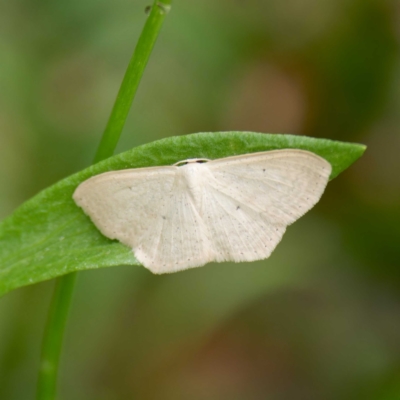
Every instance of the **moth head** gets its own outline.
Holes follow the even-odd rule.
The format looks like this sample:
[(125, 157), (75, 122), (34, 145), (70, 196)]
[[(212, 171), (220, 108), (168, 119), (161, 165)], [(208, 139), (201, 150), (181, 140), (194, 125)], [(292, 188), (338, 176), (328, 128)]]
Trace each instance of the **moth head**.
[(179, 167), (182, 166), (189, 164), (200, 163), (205, 163), (211, 160), (203, 158), (192, 158), (194, 159), (189, 159), (180, 161), (172, 165), (177, 166)]

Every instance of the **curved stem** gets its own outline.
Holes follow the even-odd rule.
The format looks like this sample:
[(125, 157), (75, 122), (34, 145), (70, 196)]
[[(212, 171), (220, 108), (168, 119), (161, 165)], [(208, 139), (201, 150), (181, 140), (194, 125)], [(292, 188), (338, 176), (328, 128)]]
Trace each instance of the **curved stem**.
[[(99, 145), (94, 159), (95, 163), (111, 156), (114, 152), (145, 68), (161, 28), (164, 18), (170, 7), (171, 0), (156, 1), (152, 7), (124, 77), (107, 125)], [(56, 400), (58, 370), (64, 334), (76, 280), (78, 272), (76, 272), (57, 279), (43, 339), (41, 358), (37, 390), (37, 400)]]
[(155, 1), (151, 9), (150, 13), (129, 64), (124, 77), (108, 122), (97, 151), (94, 162), (100, 161), (111, 156), (116, 148), (120, 136), (144, 71), (157, 38), (164, 19), (170, 8), (171, 0), (165, 0), (161, 1)]
[(37, 400), (53, 400), (56, 396), (58, 369), (64, 333), (70, 307), (74, 287), (77, 275), (77, 271), (57, 279), (49, 312), (48, 319), (43, 340), (40, 369), (39, 370), (39, 377), (37, 391)]

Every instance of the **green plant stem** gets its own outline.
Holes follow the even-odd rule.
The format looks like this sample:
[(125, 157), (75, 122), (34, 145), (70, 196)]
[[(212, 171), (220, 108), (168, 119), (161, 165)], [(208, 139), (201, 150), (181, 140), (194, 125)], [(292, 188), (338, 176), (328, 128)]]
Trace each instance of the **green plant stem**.
[[(124, 77), (107, 125), (94, 158), (94, 164), (113, 155), (142, 76), (159, 33), (166, 14), (170, 9), (171, 0), (156, 1), (154, 2)], [(56, 400), (58, 370), (64, 334), (77, 276), (77, 271), (57, 279), (44, 334), (37, 390), (37, 400)]]
[(74, 287), (76, 282), (77, 272), (75, 272), (57, 279), (48, 317), (47, 325), (43, 339), (42, 351), (37, 392), (37, 399), (44, 400), (53, 400), (56, 396), (58, 369), (65, 327), (66, 325)]
[(95, 163), (113, 155), (122, 131), (145, 68), (157, 38), (164, 19), (170, 7), (171, 0), (164, 0), (162, 1), (155, 1), (152, 8), (127, 69), (114, 105), (95, 157)]

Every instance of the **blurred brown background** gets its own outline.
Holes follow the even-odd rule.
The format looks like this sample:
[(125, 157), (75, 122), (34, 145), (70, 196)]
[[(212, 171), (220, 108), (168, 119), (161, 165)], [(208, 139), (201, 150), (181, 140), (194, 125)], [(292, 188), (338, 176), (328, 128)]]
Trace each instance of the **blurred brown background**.
[[(215, 264), (173, 275), (156, 277), (140, 267), (121, 267), (81, 273), (68, 328), (60, 385), (61, 399), (88, 400), (162, 399), (167, 400), (261, 400), (400, 399), (400, 55), (400, 2), (395, 0), (211, 0), (191, 1), (175, 0), (147, 69), (123, 135), (118, 151), (173, 135), (205, 131), (239, 130), (292, 133), (368, 144), (366, 155), (331, 183), (317, 207), (288, 230), (283, 241), (269, 260), (247, 264)], [(151, 1), (103, 0), (38, 1), (32, 0), (0, 0), (0, 218), (9, 215), (18, 205), (42, 189), (90, 164), (125, 70), (145, 18), (144, 9)], [(48, 282), (11, 292), (0, 300), (0, 400), (33, 399), (42, 334), (53, 283)]]

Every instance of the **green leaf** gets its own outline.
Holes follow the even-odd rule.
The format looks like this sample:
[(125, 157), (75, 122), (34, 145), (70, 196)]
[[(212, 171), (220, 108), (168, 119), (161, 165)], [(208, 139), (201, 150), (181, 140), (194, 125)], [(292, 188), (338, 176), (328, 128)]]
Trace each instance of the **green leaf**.
[(366, 146), (300, 136), (243, 132), (220, 132), (218, 133), (202, 133), (168, 138), (135, 148), (98, 163), (53, 185), (25, 203), (0, 224), (0, 295), (19, 287), (57, 277), (74, 271), (121, 265), (140, 265), (130, 249), (116, 241), (110, 240), (102, 235), (83, 212), (72, 200), (72, 195), (77, 185), (90, 177), (107, 171), (163, 165), (169, 165), (188, 158), (207, 158), (212, 159), (247, 153), (277, 149), (293, 148), (309, 150), (323, 157), (332, 164), (331, 180), (347, 168), (363, 154)]

